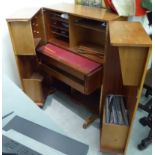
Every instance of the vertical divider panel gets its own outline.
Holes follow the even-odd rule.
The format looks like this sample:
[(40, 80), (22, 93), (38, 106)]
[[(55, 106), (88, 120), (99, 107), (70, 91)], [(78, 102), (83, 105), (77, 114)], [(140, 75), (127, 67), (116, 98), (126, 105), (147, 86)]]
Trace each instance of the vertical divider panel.
[(22, 55), (33, 55), (37, 54), (35, 52), (35, 47), (33, 37), (32, 31), (31, 22), (30, 20), (26, 21), (11, 21), (7, 24), (9, 24), (9, 27), (10, 31), (12, 40), (14, 48), (15, 54)]

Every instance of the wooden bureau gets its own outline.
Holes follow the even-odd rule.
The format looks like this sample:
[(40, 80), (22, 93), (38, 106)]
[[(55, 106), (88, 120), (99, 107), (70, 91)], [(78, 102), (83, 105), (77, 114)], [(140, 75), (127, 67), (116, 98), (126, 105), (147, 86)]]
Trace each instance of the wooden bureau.
[[(98, 90), (99, 92), (99, 109), (97, 109), (101, 122), (101, 136), (100, 149), (105, 152), (115, 152), (125, 154), (131, 131), (133, 124), (133, 122), (140, 98), (148, 64), (151, 52), (151, 41), (139, 23), (132, 24), (121, 20), (127, 20), (105, 9), (97, 8), (93, 8), (85, 6), (69, 4), (60, 4), (42, 8), (21, 10), (7, 19), (9, 29), (16, 60), (23, 89), (35, 102), (45, 102), (41, 90), (43, 79), (49, 77), (55, 78), (61, 81), (85, 95), (89, 95)], [(104, 105), (106, 96), (110, 94), (120, 94), (125, 96), (126, 100), (126, 105), (129, 115), (129, 126), (123, 126), (112, 124), (106, 124), (105, 122)], [(62, 51), (66, 52), (70, 52), (69, 57), (72, 55), (76, 56), (75, 61), (70, 62), (70, 60), (66, 58), (62, 58), (60, 54)], [(57, 52), (57, 49), (62, 50), (57, 56), (49, 53), (43, 48), (48, 46), (50, 45), (52, 51)], [(91, 68), (86, 68), (76, 59), (77, 57), (88, 62), (92, 65)], [(32, 93), (32, 86), (35, 88)], [(74, 64), (76, 60), (79, 64)], [(39, 76), (40, 73), (43, 76)], [(36, 94), (34, 94), (36, 88)]]

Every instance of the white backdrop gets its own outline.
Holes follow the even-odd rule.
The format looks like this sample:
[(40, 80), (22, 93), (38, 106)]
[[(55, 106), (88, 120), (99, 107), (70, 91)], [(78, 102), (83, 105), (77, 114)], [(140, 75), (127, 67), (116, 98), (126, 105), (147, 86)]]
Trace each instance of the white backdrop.
[(24, 8), (33, 7), (40, 7), (47, 6), (58, 3), (74, 3), (74, 0), (36, 0), (5, 0), (2, 2), (1, 0), (0, 8), (1, 12), (0, 19), (0, 34), (2, 41), (2, 52), (1, 50), (2, 58), (2, 74), (5, 74), (19, 86), (21, 86), (19, 78), (16, 64), (12, 46), (11, 41), (9, 34), (7, 25), (6, 20), (6, 18), (10, 16), (13, 12), (15, 12), (20, 9)]

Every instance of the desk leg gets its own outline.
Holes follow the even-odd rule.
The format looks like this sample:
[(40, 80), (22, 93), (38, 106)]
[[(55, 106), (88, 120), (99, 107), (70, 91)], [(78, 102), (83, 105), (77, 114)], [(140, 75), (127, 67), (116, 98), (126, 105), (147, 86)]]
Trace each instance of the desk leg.
[(83, 125), (84, 130), (85, 129), (95, 121), (98, 117), (98, 115), (97, 114), (93, 114), (87, 118), (86, 119)]

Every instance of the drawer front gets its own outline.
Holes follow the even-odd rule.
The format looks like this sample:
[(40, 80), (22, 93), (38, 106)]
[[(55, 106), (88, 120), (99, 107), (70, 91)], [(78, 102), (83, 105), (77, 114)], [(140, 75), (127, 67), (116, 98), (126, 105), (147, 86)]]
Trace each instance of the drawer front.
[(86, 76), (85, 81), (85, 93), (89, 95), (90, 94), (96, 90), (97, 89), (101, 87), (102, 82), (103, 68), (104, 67), (101, 67), (97, 69), (93, 72)]

